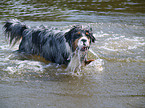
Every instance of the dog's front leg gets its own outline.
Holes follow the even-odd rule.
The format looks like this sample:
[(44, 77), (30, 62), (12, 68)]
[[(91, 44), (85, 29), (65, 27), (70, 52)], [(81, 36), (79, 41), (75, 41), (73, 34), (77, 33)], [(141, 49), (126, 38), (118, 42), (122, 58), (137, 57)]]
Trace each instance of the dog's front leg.
[(85, 66), (92, 62), (92, 61), (96, 61), (93, 59), (89, 59), (91, 60), (85, 60)]

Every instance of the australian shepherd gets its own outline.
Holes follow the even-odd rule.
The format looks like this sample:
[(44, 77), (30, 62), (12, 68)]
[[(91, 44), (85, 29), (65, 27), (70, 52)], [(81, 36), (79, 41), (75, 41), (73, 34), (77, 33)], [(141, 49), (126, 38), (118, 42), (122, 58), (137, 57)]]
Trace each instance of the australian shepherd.
[(87, 60), (87, 53), (89, 49), (92, 42), (95, 42), (95, 38), (93, 35), (92, 30), (91, 28), (87, 29), (86, 29), (81, 26), (76, 26), (72, 27), (69, 31), (65, 32), (65, 31), (49, 29), (49, 28), (42, 26), (38, 28), (31, 28), (27, 26), (23, 23), (17, 20), (8, 20), (10, 21), (6, 21), (4, 25), (5, 35), (9, 38), (10, 44), (14, 45), (17, 41), (21, 40), (18, 51), (21, 52), (25, 52), (23, 53), (38, 55), (44, 58), (49, 61), (59, 64), (64, 64), (71, 68), (71, 67), (75, 67), (80, 66), (78, 65), (84, 66), (88, 64), (94, 60)]

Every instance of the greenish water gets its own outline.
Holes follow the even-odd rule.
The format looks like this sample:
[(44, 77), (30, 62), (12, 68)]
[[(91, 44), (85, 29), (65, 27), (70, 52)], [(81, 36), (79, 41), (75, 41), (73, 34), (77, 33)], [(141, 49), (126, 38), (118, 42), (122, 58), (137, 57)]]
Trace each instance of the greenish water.
[[(43, 0), (40, 1), (36, 0), (31, 1), (29, 0), (11, 0), (13, 1), (4, 0), (0, 2), (0, 37), (1, 35), (0, 44), (0, 108), (7, 108), (46, 108), (145, 108), (145, 0), (70, 0), (47, 1)], [(10, 48), (5, 38), (2, 30), (3, 22), (8, 19), (12, 19), (16, 18), (24, 22), (30, 26), (35, 26), (42, 25), (57, 27), (63, 30), (69, 29), (73, 25), (79, 24), (85, 26), (89, 26), (93, 28), (93, 33), (97, 40), (96, 43), (92, 44), (90, 53), (89, 54), (89, 58), (94, 58), (96, 60), (76, 74), (72, 72), (66, 71), (65, 67), (52, 63), (45, 63), (38, 57), (33, 56), (27, 57), (14, 51), (18, 49), (18, 43), (14, 48)]]

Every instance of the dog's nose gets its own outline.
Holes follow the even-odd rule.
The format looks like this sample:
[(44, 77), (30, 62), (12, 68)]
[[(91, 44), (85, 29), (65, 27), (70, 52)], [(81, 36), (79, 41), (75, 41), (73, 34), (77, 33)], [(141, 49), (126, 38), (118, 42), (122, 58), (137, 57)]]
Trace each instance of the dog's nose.
[(84, 43), (88, 40), (85, 39), (80, 40)]
[(87, 40), (85, 39), (81, 39), (82, 42), (85, 47), (86, 45)]

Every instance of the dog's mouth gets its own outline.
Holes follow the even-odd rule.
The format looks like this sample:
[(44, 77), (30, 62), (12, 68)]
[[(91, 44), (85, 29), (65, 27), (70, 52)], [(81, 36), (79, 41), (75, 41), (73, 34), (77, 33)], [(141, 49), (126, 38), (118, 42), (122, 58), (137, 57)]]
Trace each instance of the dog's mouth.
[(85, 52), (88, 51), (89, 47), (87, 46), (82, 46), (84, 47), (80, 48), (80, 52), (81, 51)]

